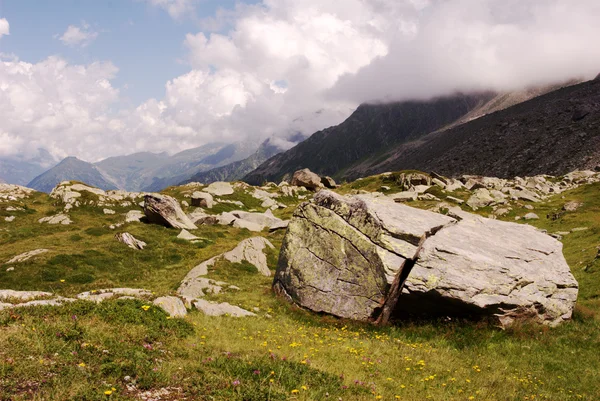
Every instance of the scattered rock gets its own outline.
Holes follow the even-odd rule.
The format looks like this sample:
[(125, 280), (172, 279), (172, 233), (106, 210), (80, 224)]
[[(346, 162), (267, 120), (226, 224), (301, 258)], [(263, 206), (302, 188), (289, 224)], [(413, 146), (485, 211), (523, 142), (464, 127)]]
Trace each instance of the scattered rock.
[(139, 222), (144, 217), (144, 213), (140, 211), (136, 210), (132, 210), (128, 211), (125, 217), (125, 221), (126, 223)]
[(7, 222), (11, 222), (15, 220), (15, 216), (7, 216), (9, 217), (5, 217), (4, 220)]
[(125, 288), (114, 288), (110, 289), (106, 289), (94, 290), (81, 293), (76, 296), (77, 299), (83, 300), (87, 300), (99, 303), (105, 300), (118, 296), (123, 296), (132, 297), (136, 299), (146, 299), (151, 297), (152, 295), (151, 291), (143, 289)]
[(522, 217), (526, 220), (538, 220), (539, 218), (539, 216), (537, 214), (533, 213), (529, 213)]
[(589, 230), (589, 228), (587, 227), (576, 227), (578, 228), (574, 228), (569, 232), (573, 233), (577, 232), (581, 232)]
[(246, 261), (255, 266), (260, 273), (265, 276), (271, 276), (271, 272), (267, 264), (267, 259), (263, 249), (268, 248), (274, 249), (274, 246), (266, 238), (260, 237), (254, 237), (242, 241), (232, 250), (223, 254), (224, 258), (233, 263), (239, 263), (245, 260)]
[(227, 182), (214, 182), (204, 189), (204, 191), (216, 196), (219, 196), (230, 195), (234, 193), (234, 190), (231, 184)]
[(213, 196), (209, 193), (205, 192), (194, 192), (191, 199), (192, 206), (201, 207), (209, 209), (212, 209), (214, 202)]
[(143, 250), (144, 248), (147, 244), (144, 242), (137, 239), (132, 235), (129, 233), (126, 232), (122, 233), (118, 233), (114, 236), (118, 241), (124, 244), (133, 249), (138, 250)]
[(295, 172), (292, 178), (291, 185), (304, 187), (310, 190), (315, 190), (322, 187), (321, 178), (316, 174), (312, 172), (308, 169), (303, 169)]
[(237, 306), (231, 305), (228, 303), (216, 303), (207, 301), (202, 299), (194, 300), (193, 306), (197, 309), (201, 311), (208, 316), (220, 316), (227, 315), (233, 317), (243, 317), (256, 316), (256, 314), (243, 309)]
[(0, 290), (0, 300), (10, 300), (27, 301), (34, 300), (40, 298), (50, 297), (54, 295), (48, 292), (36, 291), (26, 291), (4, 290)]
[(106, 215), (114, 215), (115, 213), (115, 211), (110, 209), (105, 209), (107, 208), (103, 209), (103, 213)]
[(58, 214), (56, 215), (42, 218), (37, 221), (40, 223), (47, 223), (53, 225), (59, 224), (64, 225), (68, 225), (72, 223), (72, 221), (69, 217), (68, 215), (62, 214)]
[(446, 199), (459, 205), (464, 204), (465, 201), (461, 199), (451, 196), (447, 196)]
[(496, 201), (492, 198), (488, 189), (484, 188), (479, 188), (474, 191), (474, 193), (467, 201), (467, 205), (471, 207), (474, 210), (478, 210), (479, 208), (483, 208), (492, 204)]
[(176, 199), (166, 195), (156, 194), (147, 194), (144, 199), (144, 212), (149, 221), (153, 223), (164, 225), (168, 227), (184, 229), (197, 229), (193, 222), (185, 215)]
[(49, 252), (49, 250), (47, 249), (38, 249), (23, 253), (14, 257), (5, 263), (8, 264), (17, 263), (25, 261), (30, 259), (34, 257), (35, 256)]
[(233, 221), (233, 227), (243, 229), (247, 229), (250, 231), (255, 232), (259, 232), (263, 230), (264, 228), (265, 227), (257, 223), (241, 219), (237, 219)]
[(334, 179), (328, 176), (326, 176), (321, 178), (321, 183), (325, 188), (332, 189), (337, 188), (337, 185)]
[(581, 202), (571, 201), (565, 204), (562, 209), (565, 211), (571, 212), (575, 212), (576, 211), (583, 205)]
[(418, 197), (418, 193), (417, 193), (413, 191), (406, 191), (402, 192), (388, 195), (388, 197), (392, 198), (395, 202), (401, 203), (405, 202), (416, 201)]
[(166, 296), (157, 298), (153, 301), (154, 305), (158, 306), (166, 312), (172, 317), (176, 318), (181, 317), (185, 317), (187, 314), (187, 310), (184, 304), (180, 298), (172, 296)]
[(177, 237), (177, 238), (193, 242), (197, 242), (202, 239), (192, 234), (188, 231), (184, 229), (182, 229), (182, 230)]

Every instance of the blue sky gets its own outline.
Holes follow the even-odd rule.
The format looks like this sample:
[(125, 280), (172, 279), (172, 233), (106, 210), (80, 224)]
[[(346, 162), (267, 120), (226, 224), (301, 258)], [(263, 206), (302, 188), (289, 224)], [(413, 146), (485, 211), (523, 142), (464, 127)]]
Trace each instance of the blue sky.
[[(285, 139), (297, 131), (307, 135), (344, 121), (361, 103), (429, 98), (453, 93), (483, 90), (508, 91), (541, 84), (562, 82), (574, 78), (594, 78), (600, 70), (600, 47), (590, 45), (590, 38), (600, 37), (600, 2), (596, 0), (257, 0), (243, 2), (206, 0), (0, 0), (0, 158), (33, 158), (41, 147), (59, 159), (70, 155), (89, 161), (143, 151), (172, 153), (214, 142), (250, 142), (257, 145), (268, 138), (279, 141), (282, 147), (291, 146)], [(206, 23), (222, 14), (218, 24)]]
[[(186, 53), (183, 43), (186, 34), (201, 31), (199, 19), (213, 16), (218, 8), (232, 9), (236, 2), (232, 0), (203, 0), (196, 4), (196, 16), (174, 19), (162, 9), (142, 1), (126, 0), (0, 0), (0, 16), (10, 21), (10, 34), (0, 41), (0, 52), (13, 53), (24, 61), (36, 63), (52, 55), (59, 55), (74, 64), (87, 64), (94, 61), (111, 61), (119, 70), (113, 85), (119, 88), (123, 97), (122, 101), (138, 104), (149, 98), (161, 98), (164, 94), (164, 87), (166, 82), (188, 71), (190, 67), (185, 63)], [(99, 33), (97, 39), (84, 48), (66, 46), (55, 36), (63, 34), (69, 25), (80, 25), (84, 20), (93, 30)]]

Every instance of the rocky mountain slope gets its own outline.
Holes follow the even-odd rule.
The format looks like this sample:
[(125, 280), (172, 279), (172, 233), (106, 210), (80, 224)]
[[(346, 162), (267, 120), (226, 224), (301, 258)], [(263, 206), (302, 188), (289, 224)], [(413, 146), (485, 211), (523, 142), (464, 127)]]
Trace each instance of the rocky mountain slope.
[(379, 105), (362, 105), (342, 124), (317, 132), (305, 141), (285, 152), (271, 158), (245, 177), (246, 182), (257, 184), (267, 181), (278, 181), (286, 175), (302, 168), (308, 168), (320, 174), (334, 176), (360, 160), (406, 142), (411, 141), (454, 122), (476, 108), (480, 107), (494, 97), (493, 92), (474, 95), (459, 94), (430, 101), (413, 101)]
[(56, 166), (35, 178), (27, 186), (41, 192), (51, 192), (53, 188), (63, 181), (75, 180), (85, 182), (96, 187), (106, 190), (117, 189), (116, 185), (105, 178), (103, 174), (92, 164), (78, 159), (74, 157), (67, 157)]
[[(475, 95), (457, 95), (429, 101), (416, 102), (412, 101), (380, 105), (361, 105), (353, 115), (340, 125), (316, 133), (303, 143), (268, 160), (244, 178), (249, 182), (255, 184), (265, 181), (278, 181), (297, 169), (307, 167), (318, 173), (332, 176), (337, 179), (350, 179), (400, 168), (413, 168), (411, 163), (394, 164), (394, 159), (401, 163), (405, 149), (414, 149), (414, 153), (418, 155), (421, 151), (424, 138), (429, 134), (445, 132), (458, 126), (474, 124), (480, 117), (503, 110), (563, 87), (573, 85), (579, 81), (572, 81), (559, 85), (551, 85), (502, 94), (486, 93)], [(419, 163), (422, 169), (428, 170), (426, 163)]]
[(384, 153), (379, 161), (365, 161), (344, 172), (346, 177), (354, 177), (375, 172), (409, 168), (440, 172), (447, 175), (474, 174), (502, 177), (543, 174), (559, 175), (580, 168), (595, 169), (600, 163), (600, 80), (595, 80), (560, 89), (445, 131), (432, 134), (422, 138), (420, 142), (413, 142)]

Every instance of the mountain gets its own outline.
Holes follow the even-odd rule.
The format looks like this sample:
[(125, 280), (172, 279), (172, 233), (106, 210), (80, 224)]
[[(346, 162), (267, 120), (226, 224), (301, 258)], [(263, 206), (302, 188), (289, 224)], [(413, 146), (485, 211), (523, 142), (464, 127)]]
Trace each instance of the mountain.
[[(275, 138), (269, 138), (261, 144), (255, 153), (245, 159), (231, 163), (227, 165), (206, 171), (198, 173), (182, 183), (193, 182), (210, 183), (218, 181), (228, 181), (230, 182), (240, 180), (247, 174), (255, 169), (271, 157), (285, 150), (278, 145)], [(306, 138), (301, 134), (297, 134), (285, 139), (287, 143), (298, 143)]]
[(102, 174), (93, 164), (80, 160), (75, 157), (67, 157), (54, 167), (33, 179), (27, 186), (42, 192), (51, 192), (56, 185), (63, 181), (71, 180), (80, 181), (93, 186), (106, 190), (117, 189), (117, 186), (102, 175)]
[(40, 148), (34, 156), (32, 157), (21, 156), (0, 158), (0, 179), (8, 183), (20, 185), (25, 185), (37, 176), (56, 164), (57, 162), (47, 150)]
[(164, 164), (169, 157), (167, 153), (161, 153), (159, 154), (147, 152), (140, 152), (125, 156), (110, 157), (94, 164), (105, 176), (110, 178), (118, 187), (125, 189), (125, 188), (133, 190), (140, 189), (145, 178), (143, 174), (144, 170), (152, 169), (159, 165)]
[(308, 168), (315, 172), (325, 175), (339, 176), (343, 171), (362, 159), (369, 157), (401, 144), (418, 139), (422, 136), (451, 124), (475, 109), (482, 106), (497, 95), (490, 92), (470, 95), (462, 94), (425, 101), (410, 101), (375, 105), (363, 104), (347, 119), (342, 124), (319, 131), (303, 142), (290, 149), (271, 158), (245, 177), (245, 181), (258, 185), (265, 181), (277, 181), (301, 168)]
[(379, 163), (364, 166), (353, 171), (357, 175), (409, 168), (436, 172), (448, 175), (469, 174), (508, 177), (542, 174), (560, 175), (576, 169), (594, 169), (600, 167), (600, 80), (593, 80), (557, 90), (442, 132), (435, 132), (421, 139), (418, 143), (414, 142), (385, 153)]
[[(444, 137), (445, 133), (466, 125), (473, 124), (485, 116), (492, 115), (548, 93), (571, 87), (581, 81), (574, 80), (569, 82), (498, 94), (490, 92), (469, 95), (461, 94), (424, 101), (409, 101), (386, 104), (363, 104), (345, 121), (341, 124), (313, 134), (309, 139), (286, 152), (277, 155), (268, 160), (244, 178), (248, 183), (258, 184), (265, 181), (277, 181), (288, 176), (296, 170), (307, 167), (319, 174), (330, 175), (339, 180), (350, 180), (371, 174), (375, 174), (400, 168), (417, 168), (417, 165), (427, 167), (427, 163), (421, 161), (416, 155), (421, 154), (424, 141)], [(406, 154), (412, 150), (415, 156), (410, 163), (405, 163)], [(438, 149), (442, 152), (453, 144), (448, 141)]]
[(159, 163), (154, 167), (141, 171), (142, 180), (137, 187), (132, 186), (134, 190), (153, 191), (158, 191), (186, 180), (198, 173), (229, 164), (246, 158), (256, 151), (257, 147), (255, 143), (249, 141), (232, 144), (210, 144), (200, 147), (183, 151), (168, 158), (163, 163)]

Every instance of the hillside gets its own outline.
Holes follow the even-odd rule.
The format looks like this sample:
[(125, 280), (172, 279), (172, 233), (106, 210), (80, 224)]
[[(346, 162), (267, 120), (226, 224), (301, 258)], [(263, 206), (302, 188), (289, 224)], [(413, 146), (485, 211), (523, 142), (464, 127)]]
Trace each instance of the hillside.
[[(524, 324), (501, 330), (484, 322), (452, 319), (402, 321), (390, 326), (374, 326), (301, 310), (270, 291), (285, 231), (254, 231), (225, 224), (202, 224), (192, 233), (200, 239), (191, 241), (180, 238), (181, 230), (124, 218), (140, 208), (135, 203), (126, 205), (114, 194), (78, 188), (87, 203), (65, 208), (72, 196), (55, 197), (14, 187), (0, 188), (0, 198), (0, 281), (5, 289), (48, 293), (6, 292), (0, 303), (0, 391), (4, 399), (74, 400), (79, 399), (166, 400), (200, 399), (255, 400), (322, 400), (327, 398), (363, 401), (378, 399), (502, 400), (513, 401), (528, 399), (597, 400), (600, 394), (596, 385), (600, 362), (596, 356), (600, 337), (600, 264), (596, 247), (600, 227), (599, 174), (578, 173), (563, 177), (540, 177), (519, 179), (508, 182), (492, 178), (479, 182), (497, 186), (496, 201), (474, 211), (482, 216), (495, 215), (497, 220), (526, 222), (561, 238), (564, 255), (580, 286), (578, 303), (573, 320), (554, 328)], [(256, 316), (212, 315), (193, 308), (177, 319), (168, 315), (155, 297), (173, 297), (184, 277), (245, 240), (257, 237), (270, 241), (275, 247), (263, 250), (270, 277), (258, 272), (260, 258), (236, 263), (221, 259), (206, 268), (204, 301), (236, 306)], [(194, 208), (185, 203), (193, 191), (211, 189), (195, 185), (170, 188), (165, 194), (175, 197), (188, 216), (225, 216), (233, 210), (265, 212), (258, 197), (273, 196), (284, 206), (273, 211), (274, 216), (287, 220), (310, 193), (271, 186), (258, 188), (234, 182), (232, 194), (214, 197), (218, 203), (211, 209)], [(455, 183), (456, 190), (433, 185), (409, 206), (446, 213), (460, 200), (463, 211), (473, 212), (471, 198), (480, 196), (482, 189), (468, 189)], [(396, 173), (364, 178), (338, 187), (338, 194), (378, 192), (391, 200), (405, 188), (406, 174)], [(544, 184), (560, 189), (561, 193), (543, 195), (543, 201), (501, 198), (502, 191), (538, 182), (542, 190), (528, 189), (540, 198)], [(147, 244), (142, 250), (132, 249), (117, 241), (114, 234), (127, 232)], [(68, 212), (69, 225), (38, 222)], [(541, 217), (535, 221), (521, 218), (531, 212)], [(563, 210), (567, 203), (579, 206)], [(38, 253), (22, 256), (35, 249)]]
[(471, 111), (483, 105), (496, 96), (492, 92), (475, 95), (467, 95), (459, 94), (430, 101), (412, 101), (378, 105), (362, 105), (342, 124), (318, 132), (291, 149), (268, 160), (244, 178), (248, 183), (259, 184), (266, 181), (277, 181), (286, 175), (302, 168), (308, 168), (322, 175), (340, 176), (340, 172), (360, 160), (401, 144), (417, 139), (424, 135), (442, 128), (464, 116)]
[(368, 160), (343, 172), (343, 176), (349, 178), (398, 169), (417, 169), (440, 172), (447, 175), (474, 174), (503, 177), (543, 174), (559, 175), (580, 168), (595, 169), (600, 163), (600, 81), (596, 80), (563, 88), (486, 116), (443, 132), (435, 133), (382, 154), (378, 161)]
[(54, 187), (63, 181), (68, 181), (72, 180), (84, 182), (104, 190), (117, 189), (117, 186), (106, 178), (95, 166), (91, 164), (73, 157), (67, 157), (57, 165), (51, 169), (33, 179), (27, 186), (41, 192), (51, 192)]
[[(498, 94), (488, 93), (470, 96), (460, 95), (427, 101), (417, 102), (413, 101), (379, 105), (363, 105), (347, 120), (338, 126), (316, 133), (303, 143), (272, 158), (247, 175), (246, 180), (255, 184), (265, 181), (278, 181), (295, 170), (306, 167), (321, 174), (330, 175), (339, 180), (354, 178), (402, 168), (413, 168), (431, 169), (419, 157), (425, 137), (443, 137), (443, 132), (462, 126), (471, 126), (483, 116), (496, 113), (540, 96), (578, 83), (580, 81), (570, 81), (562, 84), (551, 85)], [(417, 156), (409, 162), (404, 160), (405, 151), (411, 151)], [(447, 144), (438, 147), (442, 152)], [(493, 153), (486, 157), (493, 157)]]

